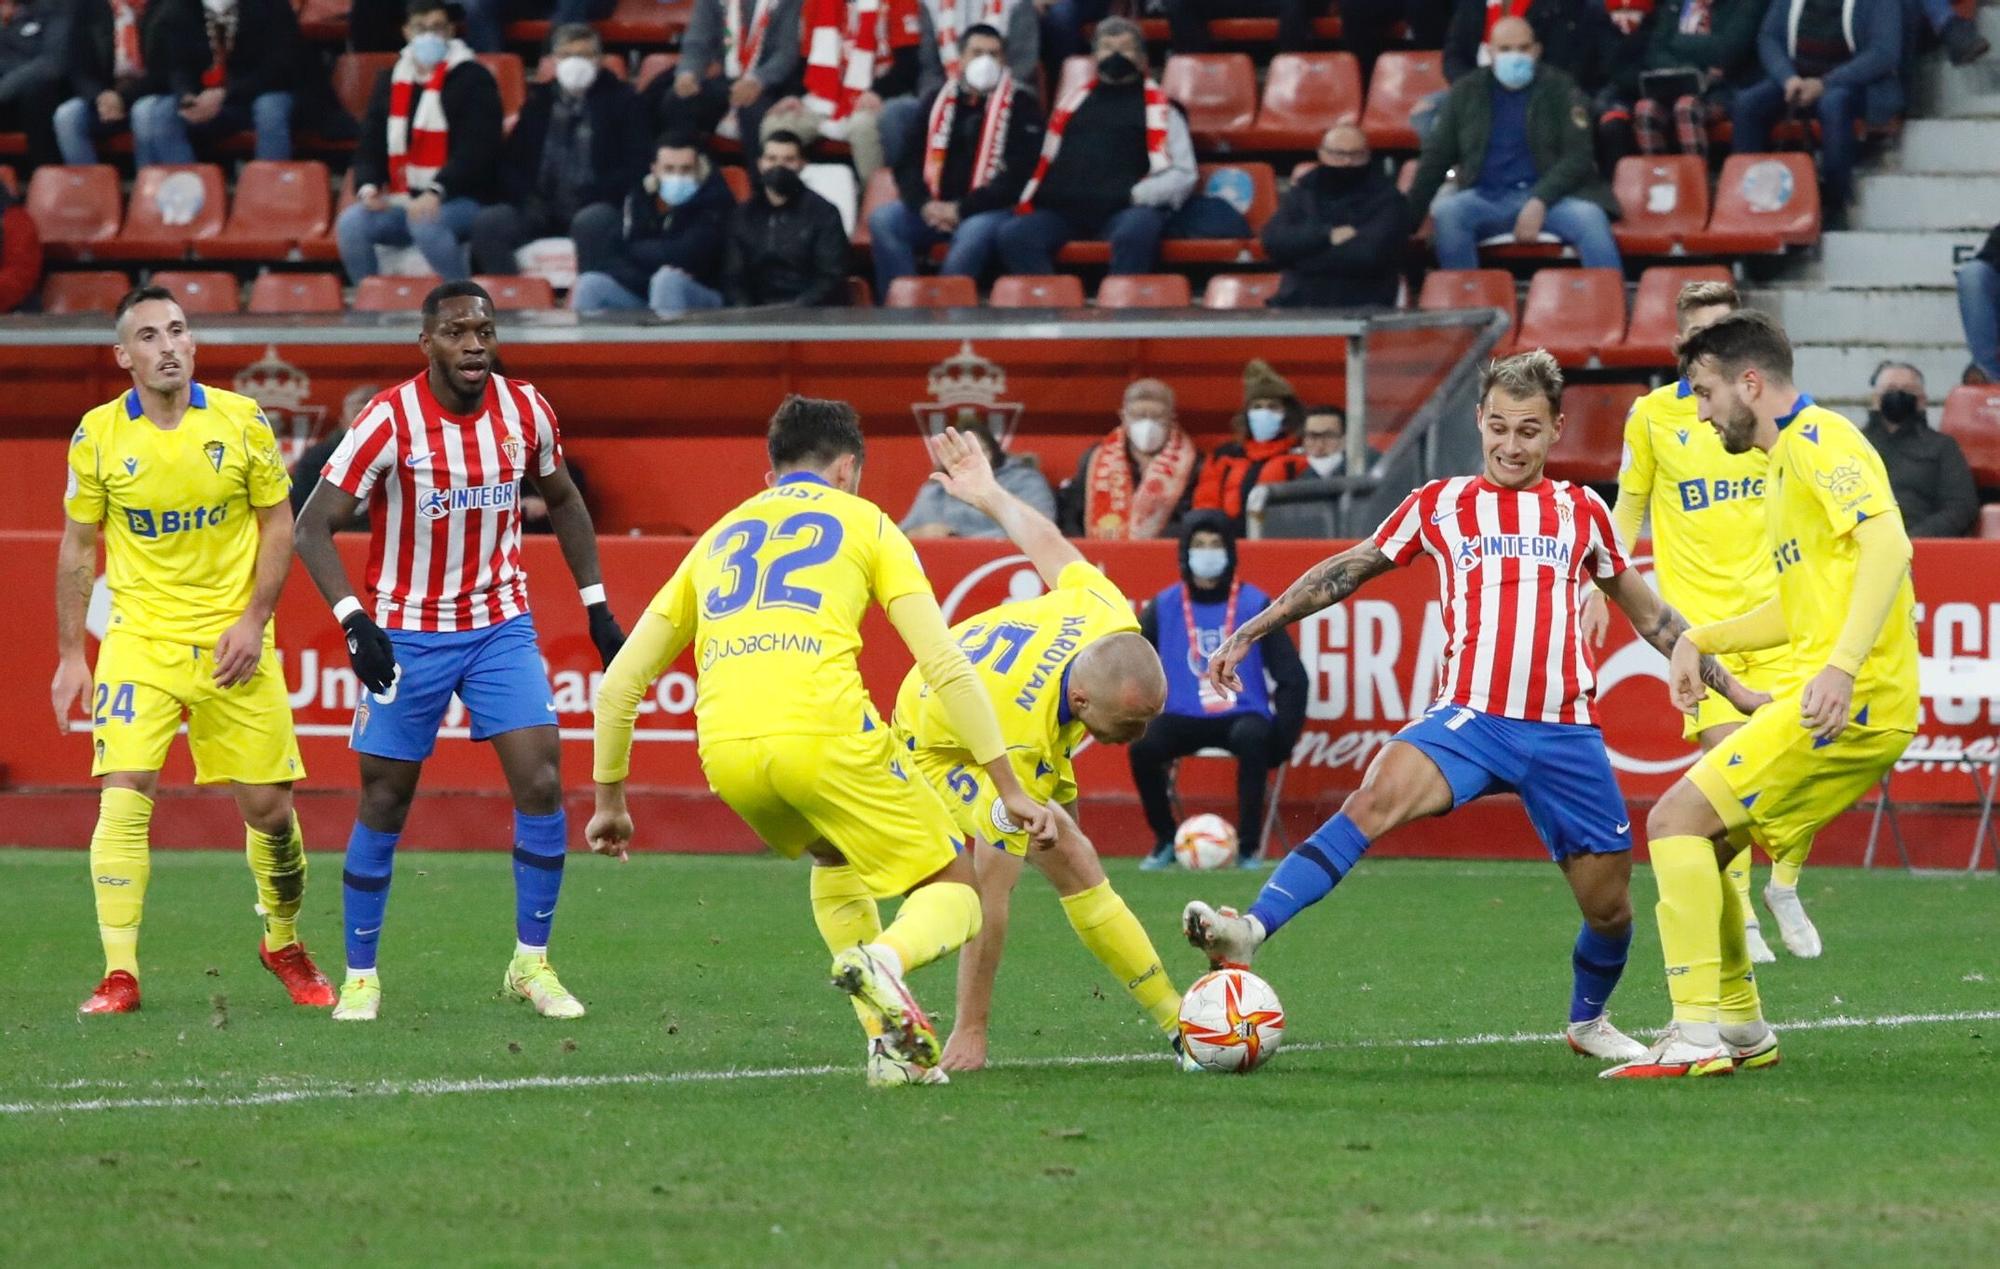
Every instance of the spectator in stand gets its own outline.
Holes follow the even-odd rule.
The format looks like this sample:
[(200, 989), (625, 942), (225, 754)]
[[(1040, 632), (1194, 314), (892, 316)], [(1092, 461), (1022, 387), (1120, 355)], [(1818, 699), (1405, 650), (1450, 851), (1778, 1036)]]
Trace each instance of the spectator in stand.
[(73, 30), (69, 40), (68, 87), (74, 95), (57, 106), (52, 124), (63, 164), (88, 165), (98, 162), (97, 141), (130, 128), (132, 107), (140, 99), (166, 91), (164, 76), (150, 72), (144, 55), (149, 29), (171, 13), (171, 6), (162, 3), (146, 4), (144, 0), (77, 0)]
[(1259, 485), (1281, 483), (1295, 478), (1308, 468), (1298, 440), (1305, 412), (1291, 385), (1264, 360), (1254, 359), (1244, 367), (1244, 409), (1230, 421), (1235, 438), (1216, 447), (1205, 464), (1192, 504), (1198, 510), (1216, 511), (1226, 517), (1236, 535), (1244, 533), (1247, 495)]
[(1207, 748), (1227, 749), (1237, 759), (1238, 866), (1253, 867), (1261, 856), (1269, 769), (1286, 761), (1304, 726), (1310, 681), (1288, 630), (1280, 626), (1256, 642), (1244, 661), (1243, 690), (1233, 698), (1220, 695), (1204, 679), (1208, 657), (1234, 631), (1269, 605), (1271, 598), (1254, 585), (1237, 579), (1236, 530), (1223, 515), (1195, 510), (1185, 521), (1180, 548), (1181, 580), (1150, 599), (1140, 615), (1141, 633), (1157, 648), (1168, 685), (1165, 709), (1127, 751), (1133, 780), (1156, 845), (1140, 868), (1151, 871), (1173, 866), (1176, 829), (1170, 783), (1175, 761)]
[(1330, 128), (1319, 142), (1316, 165), (1295, 179), (1260, 236), (1269, 261), (1284, 271), (1272, 304), (1276, 307), (1394, 306), (1399, 286), (1401, 248), (1411, 229), (1407, 204), (1391, 180), (1374, 165), (1364, 133), (1350, 122)]
[(1135, 381), (1124, 392), (1119, 425), (1083, 453), (1074, 475), (1057, 490), (1057, 522), (1067, 536), (1114, 540), (1138, 540), (1178, 536), (1182, 519), (1191, 508), (1204, 460), (1192, 439), (1178, 424), (1173, 391), (1163, 381), (1148, 378)]
[[(758, 143), (763, 115), (780, 100), (801, 91), (804, 62), (801, 43), (802, 0), (697, 0), (681, 42), (678, 66), (672, 77), (662, 76), (648, 89), (649, 105), (657, 132), (692, 132), (705, 135), (719, 130), (743, 141), (746, 149)], [(720, 63), (722, 74), (708, 77), (706, 68)], [(733, 128), (721, 128), (725, 120), (734, 118)]]
[(623, 212), (599, 203), (580, 211), (572, 228), (579, 274), (571, 293), (572, 307), (580, 314), (650, 308), (662, 317), (678, 317), (691, 308), (716, 308), (722, 304), (719, 285), (728, 226), (734, 202), (726, 181), (689, 137), (667, 137), (658, 142), (652, 167), (629, 194)]
[(1824, 208), (1836, 221), (1851, 196), (1852, 170), (1859, 148), (1853, 131), (1858, 118), (1873, 124), (1886, 123), (1902, 112), (1904, 99), (1899, 75), (1903, 44), (1903, 0), (1772, 0), (1759, 32), (1756, 51), (1766, 77), (1735, 94), (1732, 110), (1734, 152), (1757, 153), (1770, 150), (1773, 130), (1781, 118), (1816, 119), (1820, 127), (1820, 170)]
[[(1006, 539), (1005, 529), (981, 511), (950, 495), (938, 481), (926, 479), (899, 527), (911, 538), (937, 538)], [(989, 425), (975, 410), (961, 409), (954, 426), (980, 441), (1000, 486), (1052, 521), (1056, 514), (1054, 495), (1037, 459), (1033, 455), (1004, 453)]]
[(27, 133), (30, 164), (57, 161), (57, 149), (52, 123), (53, 114), (64, 93), (69, 61), (70, 34), (74, 24), (73, 0), (0, 0), (0, 131), (19, 131)]
[(2000, 383), (2000, 225), (1996, 225), (1977, 254), (1958, 268), (1956, 276), (1961, 317), (1973, 364), (1989, 383)]
[[(972, 59), (971, 42), (975, 29), (995, 32), (1003, 45), (998, 58), (1016, 85), (1034, 93), (1041, 49), (1041, 23), (1034, 0), (908, 0), (914, 7), (914, 20), (917, 28), (915, 92), (884, 104), (881, 121), (881, 140), (889, 164), (895, 166), (923, 148), (922, 126), (929, 117), (925, 105), (949, 80), (964, 83), (964, 69)], [(1059, 82), (1060, 63), (1048, 82)]]
[(376, 245), (416, 246), (437, 276), (451, 281), (469, 276), (462, 246), (482, 206), (498, 197), (503, 112), (495, 78), (456, 35), (454, 20), (445, 0), (408, 0), (404, 51), (375, 84), (353, 161), (357, 200), (338, 216), (335, 227), (341, 260), (355, 283), (377, 272)]
[(217, 141), (251, 129), (255, 136), (254, 158), (269, 160), (290, 160), (295, 90), (302, 77), (307, 51), (290, 0), (150, 0), (144, 21), (143, 61), (155, 91), (132, 102), (130, 118), (136, 165), (196, 163), (196, 141)]
[(4, 184), (0, 184), (0, 313), (14, 312), (22, 307), (36, 292), (42, 272), (43, 256), (37, 225)]
[[(1345, 410), (1340, 407), (1328, 404), (1307, 406), (1301, 433), (1301, 449), (1311, 475), (1324, 479), (1350, 474), (1347, 468), (1347, 427)], [(1366, 467), (1371, 467), (1381, 456), (1380, 451), (1363, 443)], [(1294, 478), (1304, 478), (1304, 472)]]
[(1001, 227), (996, 243), (1005, 272), (1012, 274), (1054, 273), (1055, 255), (1072, 239), (1105, 239), (1110, 243), (1110, 274), (1136, 274), (1154, 271), (1167, 221), (1194, 193), (1198, 170), (1186, 121), (1147, 72), (1147, 56), (1139, 26), (1126, 18), (1109, 18), (1098, 24), (1094, 38), (1095, 74), (1052, 112), (1037, 165), (1021, 195), (1018, 215)]
[(884, 141), (892, 124), (889, 118), (914, 119), (918, 61), (917, 0), (870, 0), (865, 8), (862, 0), (805, 0), (801, 12), (802, 40), (807, 53), (802, 75), (802, 94), (776, 101), (760, 122), (759, 139), (779, 130), (795, 132), (809, 147), (821, 137), (846, 143), (858, 183), (865, 188), (875, 172), (885, 165)]
[(1447, 81), (1453, 85), (1476, 70), (1491, 66), (1498, 49), (1493, 39), (1499, 23), (1510, 18), (1525, 20), (1541, 42), (1540, 61), (1565, 72), (1588, 97), (1612, 80), (1619, 53), (1619, 33), (1608, 15), (1605, 0), (1457, 0), (1443, 47), (1443, 68)]
[(600, 21), (610, 16), (616, 7), (616, 0), (463, 0), (465, 40), (478, 53), (502, 52), (505, 46), (504, 28), (508, 21), (546, 19), (555, 27)]
[[(805, 186), (801, 174), (805, 165), (803, 142), (794, 134), (779, 131), (764, 139), (758, 162), (760, 186), (734, 211), (728, 232), (724, 287), (730, 306), (838, 307), (846, 303), (845, 269), (849, 243), (838, 208)], [(710, 307), (697, 285), (688, 282), (689, 308)]]
[(1917, 368), (1905, 362), (1883, 361), (1871, 380), (1874, 406), (1862, 431), (1881, 457), (1910, 538), (1963, 537), (1972, 531), (1980, 509), (1974, 478), (1957, 440), (1930, 427), (1924, 378)]
[(1906, 24), (1914, 23), (1929, 31), (1936, 42), (1942, 46), (1953, 65), (1967, 65), (1985, 56), (1990, 50), (1990, 42), (1981, 34), (1974, 20), (1959, 16), (1955, 10), (1953, 0), (1906, 0)]
[[(1437, 257), (1442, 268), (1475, 269), (1480, 239), (1510, 232), (1517, 243), (1534, 243), (1544, 229), (1574, 247), (1584, 266), (1622, 269), (1622, 260), (1609, 224), (1617, 205), (1594, 164), (1590, 115), (1575, 82), (1561, 70), (1541, 63), (1534, 31), (1526, 21), (1509, 16), (1492, 29), (1493, 65), (1472, 71), (1453, 85), (1432, 135), (1426, 140), (1409, 200), (1412, 220), (1420, 221), (1427, 207), (1434, 219)], [(1454, 168), (1459, 189), (1432, 202), (1441, 184)]]
[(1043, 129), (1041, 110), (1030, 89), (1018, 83), (1002, 61), (1002, 41), (998, 30), (981, 24), (964, 33), (962, 69), (937, 92), (922, 98), (923, 142), (894, 165), (899, 199), (877, 208), (868, 218), (878, 295), (885, 296), (895, 278), (916, 274), (918, 258), (938, 242), (950, 242), (940, 273), (977, 278), (993, 256), (996, 237), (1009, 218), (1039, 154)]
[(623, 195), (639, 181), (646, 167), (647, 139), (635, 92), (623, 80), (602, 70), (602, 41), (588, 25), (574, 24), (556, 28), (549, 43), (555, 62), (553, 80), (532, 85), (506, 144), (501, 168), (505, 199), (480, 210), (469, 233), (477, 273), (508, 276), (517, 272), (516, 250), (535, 238), (573, 236), (575, 219), (588, 210), (616, 215)]
[(1684, 153), (1707, 157), (1710, 124), (1727, 116), (1733, 93), (1756, 82), (1761, 73), (1755, 47), (1763, 10), (1761, 0), (1661, 0), (1640, 32), (1644, 50), (1622, 79), (1617, 110), (1599, 117), (1601, 155), (1614, 160), (1632, 152), (1649, 155)]
[[(294, 516), (300, 513), (320, 480), (324, 468), (357, 419), (381, 390), (380, 386), (372, 383), (358, 385), (346, 394), (342, 402), (338, 426), (328, 434), (306, 446), (292, 466), (290, 500)], [(368, 511), (365, 501), (347, 522), (336, 524), (336, 531), (364, 530), (368, 529)]]

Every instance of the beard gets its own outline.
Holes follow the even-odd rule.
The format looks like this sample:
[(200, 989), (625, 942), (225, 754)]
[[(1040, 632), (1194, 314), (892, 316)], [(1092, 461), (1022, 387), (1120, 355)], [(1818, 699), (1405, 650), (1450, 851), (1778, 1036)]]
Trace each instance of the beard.
[(1753, 448), (1757, 420), (1753, 410), (1739, 402), (1732, 402), (1730, 414), (1721, 421), (1718, 430), (1726, 451), (1732, 454), (1743, 454)]

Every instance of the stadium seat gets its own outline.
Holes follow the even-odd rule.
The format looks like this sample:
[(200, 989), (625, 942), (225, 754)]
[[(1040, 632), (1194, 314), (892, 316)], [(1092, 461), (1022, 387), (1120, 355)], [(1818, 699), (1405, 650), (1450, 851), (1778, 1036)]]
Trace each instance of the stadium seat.
[(1522, 312), (1517, 347), (1521, 349), (1545, 348), (1566, 367), (1586, 367), (1595, 363), (1599, 351), (1622, 342), (1626, 324), (1624, 277), (1618, 269), (1550, 268), (1538, 271), (1532, 278)]
[(393, 67), (397, 53), (364, 53), (348, 52), (338, 55), (331, 72), (334, 91), (342, 106), (358, 121), (364, 120), (370, 98), (381, 75)]
[(479, 275), (472, 280), (487, 289), (497, 311), (531, 311), (552, 309), (557, 307), (553, 285), (545, 277)]
[(1075, 308), (1085, 306), (1085, 295), (1080, 280), (1072, 275), (1018, 275), (1001, 277), (993, 285), (988, 301), (990, 306), (998, 308)]
[(53, 272), (44, 281), (41, 294), (43, 312), (51, 315), (111, 313), (132, 284), (125, 273), (114, 271)]
[(1170, 264), (1241, 264), (1263, 259), (1256, 235), (1275, 212), (1277, 203), (1276, 180), (1270, 164), (1248, 160), (1242, 162), (1201, 164), (1198, 170), (1198, 192), (1227, 201), (1246, 217), (1253, 234), (1249, 239), (1171, 239), (1162, 243), (1162, 262)]
[(377, 274), (364, 279), (355, 289), (351, 308), (357, 312), (385, 312), (411, 314), (419, 309), (427, 293), (442, 280), (433, 275), (415, 277), (382, 275)]
[(748, 171), (740, 166), (725, 166), (722, 170), (725, 183), (735, 201), (741, 203), (749, 198), (752, 186)]
[(1201, 301), (1203, 307), (1213, 309), (1265, 308), (1278, 289), (1282, 275), (1277, 273), (1257, 273), (1253, 274), (1219, 274), (1209, 279)]
[(1188, 54), (1169, 56), (1160, 83), (1166, 94), (1186, 111), (1187, 123), (1197, 146), (1226, 151), (1242, 143), (1253, 127), (1257, 109), (1255, 68), (1247, 55), (1238, 53)]
[(1821, 232), (1820, 190), (1811, 156), (1799, 153), (1731, 155), (1724, 164), (1717, 182), (1710, 223), (1703, 231), (1689, 235), (1684, 244), (1691, 253), (1713, 255), (1771, 253), (1816, 242)]
[(77, 166), (48, 166), (39, 167), (30, 179), (25, 206), (35, 223), (46, 254), (56, 260), (91, 259), (97, 247), (117, 236), (121, 221), (119, 183), (115, 169), (107, 165)]
[(653, 52), (647, 54), (641, 61), (634, 81), (636, 89), (643, 93), (651, 84), (653, 80), (664, 74), (671, 74), (677, 66), (679, 58), (678, 52)]
[(594, 24), (605, 41), (610, 44), (648, 46), (668, 44), (674, 41), (687, 26), (693, 7), (692, 0), (620, 0), (608, 17)]
[(235, 275), (225, 271), (155, 271), (148, 280), (152, 284), (163, 286), (172, 291), (183, 310), (191, 315), (232, 315), (241, 311), (240, 287)]
[(1681, 254), (1687, 237), (1701, 232), (1707, 225), (1710, 211), (1706, 164), (1700, 157), (1691, 155), (1631, 156), (1620, 160), (1614, 173), (1614, 193), (1621, 209), (1621, 218), (1613, 223), (1614, 235), (1622, 253), (1629, 257)]
[(123, 226), (117, 237), (96, 247), (98, 258), (110, 260), (176, 260), (184, 258), (194, 242), (214, 239), (224, 226), (227, 201), (221, 168), (213, 164), (158, 165), (141, 168), (134, 179)]
[(1360, 125), (1372, 148), (1395, 151), (1413, 151), (1419, 148), (1419, 137), (1410, 123), (1410, 114), (1425, 97), (1448, 87), (1443, 71), (1441, 50), (1386, 51), (1375, 61)]
[(302, 35), (310, 42), (339, 43), (346, 40), (350, 28), (351, 0), (301, 0), (296, 8)]
[(1190, 284), (1185, 274), (1108, 275), (1100, 284), (1096, 296), (1096, 303), (1100, 308), (1151, 309), (1186, 308), (1192, 301)]
[(1648, 390), (1645, 384), (1588, 384), (1571, 386), (1564, 392), (1563, 432), (1551, 452), (1545, 472), (1552, 478), (1584, 483), (1601, 484), (1616, 480), (1622, 456), (1623, 426), (1633, 400)]
[(332, 218), (329, 171), (318, 161), (252, 161), (244, 164), (237, 178), (234, 196), (226, 223), (215, 238), (197, 244), (196, 253), (201, 259), (264, 261), (284, 259), (301, 244), (329, 236)]
[(937, 308), (974, 307), (979, 303), (974, 279), (961, 276), (906, 276), (895, 280), (890, 286), (885, 302), (887, 308)]
[(2000, 540), (2000, 504), (1988, 504), (1981, 507), (1977, 533), (1978, 538), (1986, 540)]
[(526, 89), (526, 77), (521, 58), (515, 53), (478, 53), (477, 60), (493, 74), (498, 85), (503, 117), (503, 129), (510, 131), (525, 101)]
[(1957, 440), (1979, 486), (1988, 489), (2000, 487), (2000, 384), (1956, 387), (1948, 394), (1942, 413), (1939, 430)]
[(1674, 346), (1678, 336), (1676, 305), (1681, 289), (1690, 283), (1708, 281), (1728, 282), (1732, 279), (1728, 269), (1720, 265), (1684, 267), (1660, 266), (1646, 269), (1639, 280), (1627, 333), (1619, 345), (1599, 350), (1599, 359), (1604, 366), (1667, 367), (1675, 364)]
[(1271, 58), (1255, 124), (1245, 141), (1259, 150), (1312, 150), (1326, 130), (1335, 123), (1357, 121), (1364, 106), (1359, 65), (1350, 52), (1281, 53)]
[(4, 188), (9, 194), (18, 198), (20, 191), (20, 187), (17, 174), (13, 166), (0, 164), (0, 188)]
[(344, 309), (340, 276), (332, 273), (281, 273), (268, 271), (259, 275), (252, 283), (246, 311), (253, 314), (283, 315), (288, 314), (338, 314)]
[(1519, 305), (1513, 275), (1505, 270), (1493, 269), (1435, 270), (1426, 275), (1418, 297), (1417, 307), (1421, 310), (1442, 310), (1476, 308), (1497, 308), (1506, 315), (1509, 330), (1502, 333), (1496, 352), (1504, 350), (1511, 341), (1511, 331), (1519, 325)]
[(884, 205), (897, 201), (900, 196), (893, 168), (885, 165), (874, 172), (864, 190), (856, 215), (854, 232), (851, 236), (851, 245), (867, 250), (873, 242), (869, 222), (874, 212)]
[(872, 285), (867, 279), (857, 276), (850, 276), (846, 279), (847, 285), (847, 305), (853, 308), (871, 308), (875, 307)]

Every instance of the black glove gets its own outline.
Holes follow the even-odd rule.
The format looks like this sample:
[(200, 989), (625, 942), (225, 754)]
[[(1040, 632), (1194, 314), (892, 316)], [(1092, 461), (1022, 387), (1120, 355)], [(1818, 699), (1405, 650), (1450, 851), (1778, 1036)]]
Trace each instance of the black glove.
[(351, 664), (360, 682), (374, 694), (387, 693), (395, 685), (397, 669), (394, 646), (386, 633), (364, 611), (350, 614), (342, 623)]
[(627, 637), (613, 615), (608, 602), (599, 602), (588, 606), (586, 610), (590, 637), (604, 664), (607, 668), (624, 644)]

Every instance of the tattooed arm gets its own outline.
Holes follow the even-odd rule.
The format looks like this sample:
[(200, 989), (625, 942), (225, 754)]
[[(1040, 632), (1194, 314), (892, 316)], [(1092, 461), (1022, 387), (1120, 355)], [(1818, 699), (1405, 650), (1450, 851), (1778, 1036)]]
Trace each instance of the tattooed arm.
[(1207, 677), (1218, 690), (1231, 694), (1241, 691), (1241, 681), (1235, 668), (1262, 636), (1333, 605), (1353, 594), (1366, 581), (1396, 567), (1372, 541), (1364, 541), (1310, 568), (1270, 605), (1231, 634), (1210, 658)]
[(1770, 702), (1770, 695), (1749, 690), (1736, 681), (1713, 655), (1700, 653), (1683, 638), (1690, 624), (1647, 585), (1635, 570), (1628, 569), (1613, 578), (1596, 580), (1599, 587), (1627, 615), (1640, 637), (1671, 660), (1670, 691), (1675, 706), (1691, 716), (1710, 687), (1745, 715)]

